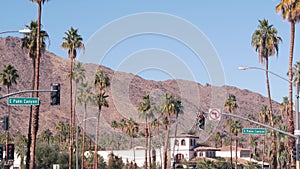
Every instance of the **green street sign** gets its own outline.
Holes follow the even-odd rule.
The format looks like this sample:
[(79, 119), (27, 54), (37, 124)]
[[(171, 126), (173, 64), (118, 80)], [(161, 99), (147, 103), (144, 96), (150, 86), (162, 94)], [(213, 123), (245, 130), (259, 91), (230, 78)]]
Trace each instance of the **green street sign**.
[(265, 135), (266, 133), (266, 129), (264, 128), (243, 128), (242, 130), (242, 134), (260, 134)]
[(24, 106), (39, 105), (39, 98), (8, 98), (8, 105), (17, 106), (19, 105)]

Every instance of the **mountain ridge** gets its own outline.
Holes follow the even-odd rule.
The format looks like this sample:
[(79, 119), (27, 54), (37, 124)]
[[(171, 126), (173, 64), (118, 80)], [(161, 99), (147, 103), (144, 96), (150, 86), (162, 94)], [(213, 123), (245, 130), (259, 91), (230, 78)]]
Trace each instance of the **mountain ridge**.
[[(245, 117), (251, 113), (254, 115), (260, 111), (260, 105), (264, 104), (267, 105), (267, 98), (259, 94), (246, 89), (242, 89), (232, 86), (213, 86), (209, 84), (204, 85), (191, 81), (181, 79), (160, 81), (146, 80), (139, 76), (133, 74), (115, 71), (107, 67), (89, 63), (83, 63), (86, 73), (86, 81), (90, 83), (99, 67), (109, 75), (112, 84), (107, 92), (109, 96), (109, 107), (102, 110), (102, 126), (100, 132), (107, 131), (114, 132), (110, 127), (110, 123), (114, 120), (119, 120), (123, 118), (132, 118), (138, 122), (143, 123), (142, 119), (138, 118), (137, 107), (143, 96), (149, 94), (152, 98), (154, 103), (158, 105), (162, 102), (162, 98), (165, 93), (171, 93), (174, 97), (182, 99), (184, 110), (184, 115), (180, 117), (180, 121), (179, 132), (185, 132), (194, 128), (195, 117), (195, 112), (200, 111), (207, 111), (211, 108), (219, 108), (223, 111), (225, 101), (229, 94), (235, 95), (239, 106), (235, 113)], [(67, 76), (69, 69), (69, 61), (62, 58), (49, 51), (45, 51), (41, 58), (40, 73), (40, 89), (50, 90), (50, 83), (61, 83), (61, 106), (50, 106), (50, 93), (40, 93), (40, 98), (41, 104), (40, 109), (39, 132), (48, 128), (54, 132), (56, 124), (60, 121), (68, 123), (69, 119), (69, 80)], [(12, 87), (12, 92), (14, 91), (30, 89), (31, 85), (31, 81), (32, 61), (25, 52), (21, 49), (21, 39), (14, 37), (9, 37), (5, 38), (0, 38), (0, 72), (5, 64), (11, 64), (17, 69), (20, 76), (18, 80), (18, 85)], [(29, 107), (21, 106), (11, 106), (11, 127), (13, 131), (20, 131), (25, 134), (27, 132), (29, 117)], [(210, 127), (207, 131), (199, 133), (209, 137), (213, 130), (224, 130), (226, 119), (222, 117), (220, 123), (209, 123)], [(0, 101), (0, 106), (3, 111), (0, 117), (1, 118), (5, 115), (6, 107), (6, 98)], [(87, 117), (93, 117), (97, 112), (97, 108), (89, 104), (90, 112)], [(82, 122), (82, 106), (76, 106), (76, 112), (80, 121)], [(279, 108), (279, 102), (273, 101), (274, 109), (276, 114), (280, 113)], [(30, 97), (30, 94), (23, 94), (13, 97)], [(0, 94), (4, 95), (6, 91), (5, 87), (1, 85), (2, 89)], [(95, 125), (94, 119), (89, 125)], [(94, 133), (92, 126), (89, 132)], [(243, 125), (248, 125), (244, 122)]]

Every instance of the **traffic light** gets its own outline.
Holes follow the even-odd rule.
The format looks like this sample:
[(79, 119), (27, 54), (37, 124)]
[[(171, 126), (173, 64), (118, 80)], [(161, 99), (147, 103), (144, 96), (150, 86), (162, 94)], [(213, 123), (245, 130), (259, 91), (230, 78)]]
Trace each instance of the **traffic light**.
[[(293, 146), (292, 153), (292, 158), (298, 160), (296, 159), (300, 159), (300, 144), (296, 144), (296, 146)], [(296, 153), (297, 150), (295, 149), (298, 149), (298, 157), (297, 155), (297, 151)]]
[(203, 112), (199, 112), (198, 114), (197, 121), (197, 126), (199, 130), (204, 130), (205, 126), (205, 117)]
[(3, 127), (5, 131), (6, 129), (6, 132), (9, 128), (9, 117), (7, 116), (5, 116), (3, 120)]
[(7, 145), (8, 151), (8, 160), (14, 160), (14, 144), (9, 144)]
[(4, 160), (3, 159), (3, 152), (4, 148), (3, 144), (0, 144), (0, 161)]
[[(60, 84), (53, 84), (52, 82), (51, 87), (51, 91), (52, 89), (51, 93), (51, 97), (50, 100), (51, 98), (50, 104), (53, 105), (60, 105)], [(54, 90), (56, 91), (53, 91)]]
[(297, 155), (296, 154), (296, 148), (297, 147), (293, 146), (292, 153), (292, 158), (295, 159), (296, 159)]

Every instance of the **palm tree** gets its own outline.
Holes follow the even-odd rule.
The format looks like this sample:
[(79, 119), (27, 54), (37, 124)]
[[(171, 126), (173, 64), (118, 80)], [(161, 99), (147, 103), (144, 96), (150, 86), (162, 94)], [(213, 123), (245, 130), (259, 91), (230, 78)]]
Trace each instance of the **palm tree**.
[[(300, 2), (297, 0), (281, 0), (279, 4), (276, 7), (276, 12), (278, 13), (280, 12), (282, 16), (283, 20), (288, 20), (290, 23), (291, 27), (290, 32), (291, 36), (290, 41), (289, 62), (289, 101), (290, 99), (289, 109), (290, 113), (289, 114), (289, 132), (294, 135), (294, 130), (293, 109), (293, 94), (292, 73), (294, 45), (295, 33), (295, 25), (298, 21), (299, 23), (300, 15), (299, 11), (300, 9)], [(292, 136), (289, 139), (289, 144), (290, 156), (292, 153), (292, 149), (295, 145), (295, 140)], [(295, 168), (295, 161), (293, 158), (291, 162), (293, 168)]]
[(243, 127), (242, 126), (240, 122), (238, 121), (233, 121), (232, 125), (231, 126), (232, 132), (235, 136), (235, 143), (236, 141), (235, 146), (235, 168), (239, 167), (237, 165), (237, 157), (238, 141), (238, 133), (239, 133), (241, 132)]
[(98, 133), (100, 121), (100, 114), (103, 106), (104, 107), (109, 107), (107, 99), (108, 95), (107, 96), (104, 90), (104, 89), (110, 85), (110, 80), (107, 74), (106, 74), (100, 69), (98, 69), (96, 74), (94, 78), (94, 82), (93, 83), (95, 88), (97, 92), (95, 96), (95, 100), (98, 107), (98, 111), (96, 129), (95, 151), (94, 156), (94, 169), (98, 169)]
[(52, 140), (53, 136), (53, 133), (48, 129), (44, 130), (41, 134), (41, 139), (49, 145), (51, 140)]
[[(177, 134), (178, 120), (178, 116), (179, 114), (183, 114), (184, 112), (183, 113), (183, 108), (181, 100), (177, 99), (174, 99), (175, 111), (175, 117), (176, 121), (175, 128), (174, 141), (177, 140)], [(172, 156), (175, 160), (174, 151), (175, 153), (175, 141), (173, 145), (173, 149), (172, 153), (173, 152)]]
[[(0, 80), (2, 85), (6, 86), (8, 95), (10, 93), (10, 89), (13, 84), (17, 84), (17, 80), (19, 77), (18, 72), (12, 65), (8, 64), (9, 65), (4, 65), (4, 69), (0, 73)], [(8, 147), (9, 130), (9, 128), (6, 132), (6, 150)], [(8, 106), (7, 114), (9, 118), (10, 115), (10, 106)], [(6, 151), (6, 157), (8, 156), (8, 151)], [(6, 163), (8, 163), (8, 159), (6, 158)]]
[[(267, 107), (266, 105), (262, 105), (261, 110), (258, 114), (259, 114), (259, 121), (264, 124), (269, 123), (269, 115), (268, 117), (269, 112)], [(262, 156), (262, 167), (264, 166), (264, 162), (265, 146), (265, 134), (263, 137), (262, 145), (263, 143)]]
[[(38, 6), (38, 18), (37, 33), (36, 48), (35, 67), (35, 75), (34, 90), (39, 90), (39, 75), (40, 59), (40, 55), (41, 49), (40, 51), (41, 45), (40, 41), (41, 39), (41, 22), (42, 6), (44, 3), (48, 1), (49, 0), (29, 0), (32, 2), (36, 3)], [(33, 110), (32, 119), (32, 130), (31, 139), (32, 143), (30, 147), (31, 156), (30, 157), (30, 164), (29, 168), (32, 169), (36, 168), (35, 167), (35, 151), (37, 134), (38, 128), (39, 110), (39, 106), (34, 106)], [(38, 92), (34, 92), (32, 96), (38, 98), (39, 95)]]
[[(151, 96), (147, 95), (143, 97), (143, 101), (138, 104), (139, 117), (145, 119), (145, 141), (146, 145), (145, 158), (145, 168), (147, 169), (148, 165), (147, 155), (147, 151), (151, 152), (150, 151), (150, 149), (148, 149), (148, 143), (149, 145), (148, 137), (150, 137), (149, 134), (148, 122), (148, 118), (152, 118), (153, 116), (152, 112), (150, 111), (151, 107), (150, 97)], [(150, 155), (149, 157), (149, 169), (151, 164), (150, 159)]]
[(154, 130), (157, 129), (157, 133), (156, 136), (157, 134), (159, 141), (158, 139), (160, 151), (160, 168), (162, 168), (162, 162), (161, 147), (161, 143), (162, 145), (161, 141), (161, 137), (159, 136), (160, 134), (160, 129), (159, 131), (160, 124), (159, 120), (156, 118), (152, 120), (150, 124), (153, 128), (154, 126)]
[(250, 150), (251, 155), (250, 156), (250, 160), (251, 162), (251, 158), (253, 157), (253, 154), (255, 157), (257, 150), (256, 152), (258, 144), (257, 140), (258, 142), (258, 137), (254, 136), (255, 137), (251, 136), (250, 143), (249, 144), (251, 149), (250, 148), (251, 152)]
[(77, 99), (79, 103), (79, 104), (83, 104), (84, 106), (83, 123), (82, 143), (81, 162), (81, 169), (85, 168), (84, 167), (84, 160), (85, 142), (85, 138), (86, 126), (86, 122), (87, 106), (88, 102), (92, 101), (92, 90), (91, 86), (88, 85), (88, 83), (82, 83), (79, 89), (79, 94)]
[[(72, 71), (72, 78), (75, 82), (75, 87), (74, 92), (75, 90), (74, 98), (77, 98), (77, 92), (78, 92), (77, 90), (78, 86), (85, 78), (85, 69), (83, 67), (81, 62), (77, 62), (79, 63), (75, 63), (75, 64)], [(76, 106), (76, 100), (78, 99), (75, 99), (74, 102), (74, 118), (75, 120), (76, 112), (75, 110)], [(70, 74), (71, 76), (71, 73)]]
[(220, 133), (221, 132), (216, 132), (213, 136), (212, 138), (211, 136), (211, 141), (214, 142), (214, 145), (216, 149), (218, 147), (218, 143), (222, 142), (219, 140), (221, 140)]
[[(238, 107), (237, 102), (236, 104), (236, 99), (235, 95), (230, 94), (226, 101), (225, 102), (224, 107), (228, 110), (230, 114), (233, 114), (235, 109), (239, 108)], [(232, 161), (232, 134), (231, 125), (229, 125), (229, 129), (230, 141), (230, 150), (231, 154), (230, 161), (230, 168), (232, 169), (233, 166)]]
[[(259, 25), (257, 30), (253, 33), (252, 38), (251, 44), (259, 54), (259, 62), (265, 65), (267, 93), (268, 93), (268, 104), (270, 111), (270, 118), (271, 126), (274, 127), (273, 118), (273, 111), (271, 97), (269, 79), (269, 68), (268, 70), (269, 64), (269, 57), (275, 55), (275, 52), (278, 56), (278, 45), (282, 38), (278, 36), (278, 32), (276, 28), (273, 27), (273, 25), (269, 25), (268, 20), (264, 19), (263, 20), (259, 20)], [(272, 131), (272, 138), (273, 150), (273, 154), (274, 158), (276, 158), (277, 152), (276, 153), (275, 136), (274, 131)], [(275, 159), (272, 165), (275, 168), (277, 168), (277, 164)]]
[(130, 141), (130, 148), (133, 148), (134, 158), (134, 163), (135, 161), (135, 148), (133, 146), (133, 140), (135, 136), (136, 138), (136, 135), (139, 131), (138, 122), (137, 124), (134, 120), (130, 118), (131, 119), (127, 120), (126, 126), (125, 129), (125, 133), (129, 136), (131, 140)]
[[(29, 56), (32, 60), (32, 76), (31, 89), (34, 90), (35, 80), (36, 59), (37, 39), (37, 35), (38, 25), (37, 21), (31, 21), (30, 25), (26, 25), (26, 28), (32, 31), (28, 34), (24, 34), (24, 37), (20, 40), (22, 40), (22, 49), (24, 49), (26, 53), (27, 52)], [(29, 168), (30, 160), (30, 153), (31, 139), (31, 135), (32, 115), (32, 106), (30, 106), (29, 118), (28, 133), (27, 151), (26, 158), (26, 167), (27, 169)], [(48, 39), (49, 41), (49, 36), (47, 32), (42, 30), (41, 29), (40, 36), (41, 50), (42, 54), (44, 52), (46, 48), (46, 45), (45, 40)], [(33, 94), (32, 92), (32, 96), (33, 98)]]
[(281, 104), (280, 102), (280, 107), (279, 108), (281, 112), (282, 117), (284, 117), (289, 116), (288, 112), (289, 113), (288, 109), (289, 101), (287, 96), (285, 96), (285, 98), (284, 96)]
[(167, 132), (165, 144), (164, 157), (164, 169), (168, 168), (167, 167), (167, 156), (169, 147), (169, 143), (170, 125), (170, 121), (167, 119), (170, 119), (172, 116), (177, 114), (179, 109), (177, 107), (177, 101), (173, 96), (168, 93), (167, 92), (164, 96), (164, 102), (163, 100), (162, 111), (164, 117), (165, 115), (165, 121)]
[(25, 158), (27, 151), (26, 153), (27, 140), (26, 136), (23, 135), (19, 132), (16, 133), (17, 137), (17, 142), (15, 144), (15, 151), (17, 155), (21, 160), (21, 166), (24, 165), (24, 156)]
[(70, 60), (70, 76), (69, 74), (70, 80), (70, 128), (71, 126), (70, 135), (69, 155), (69, 169), (73, 168), (72, 167), (73, 149), (74, 131), (75, 119), (73, 109), (73, 99), (72, 94), (73, 90), (72, 86), (73, 71), (73, 63), (77, 55), (77, 50), (79, 49), (83, 49), (84, 47), (83, 40), (81, 36), (81, 35), (78, 34), (78, 29), (74, 29), (72, 26), (69, 31), (68, 29), (65, 33), (65, 35), (67, 36), (63, 37), (64, 42), (61, 45), (62, 48), (68, 50), (68, 56)]
[(117, 127), (118, 129), (118, 125), (119, 126), (117, 121), (115, 120), (114, 119), (111, 123), (111, 127), (115, 130)]

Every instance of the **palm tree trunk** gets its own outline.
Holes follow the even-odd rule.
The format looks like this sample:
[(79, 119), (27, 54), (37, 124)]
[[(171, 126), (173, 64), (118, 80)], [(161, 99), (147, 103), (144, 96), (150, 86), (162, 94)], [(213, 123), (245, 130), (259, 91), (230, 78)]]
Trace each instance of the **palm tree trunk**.
[(151, 153), (151, 129), (149, 123), (148, 125), (148, 151), (149, 163), (148, 167), (149, 166), (148, 168), (151, 169), (152, 168), (151, 163), (151, 156), (152, 158)]
[[(293, 111), (293, 86), (292, 82), (293, 78), (292, 76), (293, 58), (294, 42), (295, 28), (295, 22), (293, 21), (291, 21), (291, 33), (290, 46), (289, 63), (289, 100), (289, 128), (289, 133), (294, 134), (294, 128)], [(293, 148), (295, 145), (295, 140), (293, 137), (289, 137), (289, 148), (291, 163), (291, 168), (295, 168), (296, 167), (295, 164), (296, 164), (295, 159), (292, 158), (292, 152)]]
[[(32, 116), (32, 112), (33, 108), (34, 107), (30, 106), (29, 118), (28, 133), (27, 149), (26, 156), (26, 169), (29, 169), (30, 158), (30, 154), (31, 138), (31, 132)], [(34, 90), (35, 72), (35, 57), (32, 57), (33, 68), (32, 71), (32, 80), (31, 85), (32, 83), (31, 89)], [(33, 97), (33, 93), (32, 92), (31, 97)]]
[(162, 154), (161, 149), (162, 145), (161, 147), (162, 143), (161, 142), (161, 137), (159, 135), (160, 131), (159, 133), (159, 127), (158, 125), (157, 131), (158, 135), (157, 133), (159, 140), (160, 148), (159, 152), (160, 150), (160, 168), (162, 168)]
[(237, 162), (238, 158), (237, 154), (238, 146), (238, 142), (237, 133), (235, 133), (235, 137), (236, 135), (235, 140), (236, 144), (235, 145), (235, 169), (239, 168), (238, 167)]
[[(69, 97), (70, 101), (70, 132), (69, 149), (69, 169), (72, 169), (73, 150), (73, 145), (74, 129), (74, 125), (73, 120), (74, 122), (73, 111), (73, 99), (72, 94), (73, 90), (72, 85), (73, 87), (72, 82), (72, 78), (73, 74), (72, 76), (73, 71), (72, 73), (73, 67), (73, 59), (71, 55), (70, 60), (70, 99)], [(71, 52), (72, 54), (72, 49)]]
[(95, 133), (96, 137), (95, 140), (94, 155), (94, 169), (98, 169), (98, 140), (99, 128), (100, 120), (101, 106), (99, 106), (98, 112), (99, 110), (98, 114), (96, 128), (96, 135)]
[(170, 132), (169, 125), (167, 125), (167, 134), (165, 142), (164, 155), (164, 168), (162, 169), (167, 169), (168, 158), (168, 154), (169, 140), (169, 134)]
[[(269, 75), (268, 77), (269, 72), (268, 68), (269, 64), (268, 61), (268, 57), (265, 58), (266, 74), (266, 81), (268, 97), (268, 101), (270, 113), (270, 118), (271, 126), (274, 127), (273, 113), (271, 97), (270, 87), (269, 80)], [(277, 154), (275, 140), (275, 134), (273, 130), (272, 131), (271, 135), (272, 135), (271, 145), (273, 145), (273, 158), (276, 159), (277, 159)], [(274, 169), (278, 168), (277, 167), (277, 161), (275, 160), (274, 159), (272, 165)]]
[(233, 167), (232, 153), (232, 137), (231, 126), (231, 124), (229, 128), (230, 142), (230, 169), (234, 168)]
[(263, 143), (262, 156), (262, 169), (264, 169), (264, 161), (265, 147), (265, 134), (263, 137)]
[[(36, 140), (38, 128), (39, 112), (39, 105), (33, 107), (32, 126), (32, 143), (30, 149), (30, 169), (35, 169), (35, 154)], [(36, 58), (35, 77), (35, 82), (34, 89), (37, 90), (39, 89), (39, 75), (40, 57), (40, 39), (41, 21), (42, 3), (42, 1), (38, 1), (38, 21), (37, 40), (37, 45)], [(38, 98), (39, 96), (38, 92), (34, 92), (33, 95), (34, 97)]]
[(83, 121), (84, 119), (83, 123), (83, 127), (82, 140), (82, 150), (81, 154), (82, 152), (81, 157), (81, 169), (84, 169), (84, 158), (85, 144), (85, 140), (86, 124), (86, 115), (87, 105), (85, 102), (84, 107), (84, 114)]
[(178, 121), (178, 113), (176, 116), (176, 123), (175, 127), (174, 140), (173, 151), (172, 155), (173, 159), (173, 163), (174, 163), (172, 167), (173, 169), (173, 166), (176, 166), (174, 165), (176, 161), (175, 162), (176, 159), (174, 155), (175, 153), (175, 145), (177, 137), (177, 133)]
[(147, 116), (145, 119), (146, 122), (145, 127), (145, 169), (147, 169), (148, 165), (147, 158), (148, 144), (147, 137), (148, 139), (148, 131), (147, 120)]

